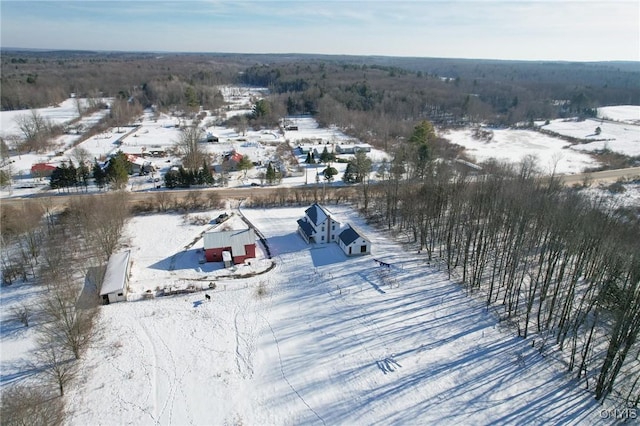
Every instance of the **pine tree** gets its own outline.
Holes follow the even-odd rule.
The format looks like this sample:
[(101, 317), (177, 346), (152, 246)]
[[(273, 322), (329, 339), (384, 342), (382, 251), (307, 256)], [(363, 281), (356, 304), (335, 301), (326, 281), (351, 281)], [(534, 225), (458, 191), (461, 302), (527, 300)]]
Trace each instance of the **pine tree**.
[(118, 151), (110, 160), (106, 170), (106, 173), (109, 181), (115, 189), (121, 189), (125, 187), (128, 182), (128, 178), (130, 166), (125, 154), (121, 151)]
[(174, 170), (170, 170), (164, 175), (164, 179), (166, 188), (172, 189), (177, 187), (178, 185), (179, 180), (179, 176), (178, 172)]
[(270, 161), (267, 167), (265, 179), (266, 179), (267, 184), (271, 185), (272, 184), (276, 181), (276, 172), (274, 168), (273, 167), (271, 162)]
[(64, 179), (67, 187), (70, 187), (77, 186), (78, 180), (78, 172), (72, 161), (69, 161), (69, 166), (66, 168), (65, 173), (65, 177)]
[(83, 162), (79, 166), (77, 170), (78, 179), (78, 183), (82, 185), (86, 191), (88, 186), (89, 180), (91, 173), (87, 165)]
[(93, 167), (93, 176), (96, 186), (101, 189), (104, 188), (105, 184), (106, 184), (107, 176), (105, 172), (96, 160)]
[(353, 161), (349, 161), (343, 176), (343, 181), (346, 183), (355, 183), (356, 181), (356, 174), (355, 165)]

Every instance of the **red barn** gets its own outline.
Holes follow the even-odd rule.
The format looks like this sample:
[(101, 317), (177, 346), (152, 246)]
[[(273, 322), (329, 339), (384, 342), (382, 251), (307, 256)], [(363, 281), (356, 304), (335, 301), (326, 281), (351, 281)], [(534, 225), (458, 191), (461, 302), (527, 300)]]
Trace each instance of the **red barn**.
[(31, 175), (37, 177), (51, 176), (51, 175), (56, 168), (57, 167), (47, 163), (36, 163), (32, 165), (31, 170)]
[(205, 257), (208, 262), (223, 262), (223, 252), (227, 251), (231, 253), (232, 259), (235, 264), (239, 264), (250, 258), (255, 258), (256, 248), (256, 237), (253, 229), (245, 229), (241, 230), (213, 231), (204, 233), (204, 243)]

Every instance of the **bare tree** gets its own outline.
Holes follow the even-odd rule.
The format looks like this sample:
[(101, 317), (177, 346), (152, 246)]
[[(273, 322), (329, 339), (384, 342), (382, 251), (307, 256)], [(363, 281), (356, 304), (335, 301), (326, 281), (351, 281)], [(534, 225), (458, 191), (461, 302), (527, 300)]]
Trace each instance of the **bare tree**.
[(122, 230), (130, 213), (126, 193), (120, 192), (116, 192), (99, 196), (83, 197), (77, 200), (73, 200), (70, 207), (70, 212), (77, 224), (81, 226), (82, 231), (85, 238), (85, 242), (98, 251), (105, 261), (107, 260), (116, 249), (118, 245)]
[(183, 165), (186, 169), (197, 170), (205, 162), (209, 161), (208, 155), (201, 148), (200, 142), (203, 136), (203, 130), (195, 122), (192, 125), (184, 127), (179, 140), (175, 142), (174, 147), (177, 152), (182, 158)]
[(41, 151), (46, 147), (48, 138), (51, 128), (50, 122), (43, 117), (35, 110), (31, 110), (31, 114), (18, 116), (15, 120), (24, 137), (24, 142), (28, 148), (37, 152)]
[(79, 359), (93, 337), (93, 323), (97, 311), (93, 308), (79, 309), (77, 304), (80, 293), (77, 283), (71, 281), (57, 282), (50, 287), (50, 292), (40, 308), (49, 321), (43, 328), (44, 346), (50, 345), (54, 342), (64, 347), (75, 359)]
[(25, 304), (21, 304), (12, 308), (13, 316), (26, 327), (29, 327), (29, 320), (32, 314), (30, 306)]
[(48, 383), (55, 385), (57, 388), (60, 396), (64, 396), (65, 387), (77, 376), (77, 365), (73, 359), (73, 355), (62, 342), (56, 340), (55, 336), (45, 334), (41, 340), (39, 348), (35, 352), (35, 360), (37, 365), (33, 367), (41, 367)]
[(50, 396), (50, 393), (41, 387), (28, 386), (23, 384), (14, 384), (3, 387), (2, 396), (2, 402), (0, 414), (1, 422), (3, 426), (60, 425), (64, 420), (62, 399)]

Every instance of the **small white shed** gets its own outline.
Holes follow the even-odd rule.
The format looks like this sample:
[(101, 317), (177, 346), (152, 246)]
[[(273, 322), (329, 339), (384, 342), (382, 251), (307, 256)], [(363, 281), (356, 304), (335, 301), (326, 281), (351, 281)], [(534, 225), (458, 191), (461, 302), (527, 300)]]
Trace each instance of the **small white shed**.
[(362, 232), (347, 224), (347, 227), (339, 234), (338, 243), (342, 250), (347, 256), (366, 255), (371, 253), (371, 242), (366, 238)]
[(107, 304), (122, 301), (126, 301), (127, 290), (130, 261), (130, 251), (123, 252), (112, 254), (109, 260), (106, 270), (100, 293), (103, 303)]

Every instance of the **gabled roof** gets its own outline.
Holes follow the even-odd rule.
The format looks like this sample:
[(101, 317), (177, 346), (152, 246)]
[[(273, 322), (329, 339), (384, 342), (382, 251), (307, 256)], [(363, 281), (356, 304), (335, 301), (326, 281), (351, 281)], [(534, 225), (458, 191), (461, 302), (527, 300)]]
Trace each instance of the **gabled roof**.
[(347, 225), (347, 228), (342, 231), (339, 235), (339, 239), (346, 245), (349, 245), (359, 238), (363, 238), (364, 240), (369, 242), (369, 240), (361, 233), (350, 225)]
[(31, 172), (35, 172), (52, 171), (56, 169), (57, 167), (53, 165), (46, 163), (34, 163), (31, 168)]
[(297, 222), (299, 226), (307, 236), (308, 237), (312, 237), (314, 232), (312, 226), (304, 219), (299, 219)]
[(126, 277), (130, 255), (130, 251), (123, 252), (112, 254), (109, 259), (101, 289), (100, 296), (118, 292), (123, 292), (126, 281)]
[(242, 230), (218, 231), (205, 232), (204, 237), (204, 249), (231, 247), (234, 256), (245, 255), (245, 245), (255, 244), (256, 240), (255, 232), (251, 229), (244, 229)]
[(321, 223), (323, 223), (330, 214), (322, 207), (317, 203), (312, 204), (305, 212), (306, 216), (310, 219), (313, 224), (317, 226)]

